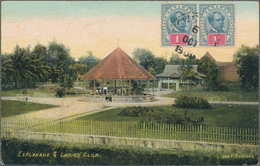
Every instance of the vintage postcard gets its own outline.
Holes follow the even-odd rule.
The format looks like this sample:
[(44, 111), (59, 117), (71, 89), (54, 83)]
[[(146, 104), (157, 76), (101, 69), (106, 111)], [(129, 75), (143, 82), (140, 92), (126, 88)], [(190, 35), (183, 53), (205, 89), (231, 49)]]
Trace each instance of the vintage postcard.
[(1, 6), (1, 164), (8, 165), (208, 165), (257, 165), (259, 161), (259, 15), (259, 1), (253, 1), (2, 1)]

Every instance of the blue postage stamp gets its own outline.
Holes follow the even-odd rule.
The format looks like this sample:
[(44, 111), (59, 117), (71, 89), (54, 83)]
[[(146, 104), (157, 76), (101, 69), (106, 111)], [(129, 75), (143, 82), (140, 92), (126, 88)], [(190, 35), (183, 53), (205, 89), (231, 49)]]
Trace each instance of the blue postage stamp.
[(164, 46), (189, 45), (193, 45), (193, 46), (197, 44), (197, 19), (198, 15), (197, 10), (197, 4), (162, 4), (161, 7), (161, 41), (161, 45)]
[(199, 4), (199, 25), (200, 29), (199, 38), (199, 45), (202, 46), (235, 46), (235, 4)]

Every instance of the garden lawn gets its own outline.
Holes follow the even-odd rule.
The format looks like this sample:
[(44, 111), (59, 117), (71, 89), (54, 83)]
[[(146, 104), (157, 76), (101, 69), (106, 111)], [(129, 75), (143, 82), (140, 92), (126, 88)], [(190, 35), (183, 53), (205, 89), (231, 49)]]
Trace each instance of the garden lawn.
[(222, 100), (227, 99), (227, 101), (249, 101), (258, 102), (259, 100), (259, 96), (258, 91), (252, 92), (246, 92), (228, 91), (206, 91), (200, 90), (202, 91), (181, 91), (165, 95), (164, 97), (168, 97), (175, 98), (181, 96), (181, 95), (191, 97), (218, 97)]
[[(25, 94), (27, 94), (31, 96), (31, 97), (34, 96), (35, 93), (46, 93), (48, 97), (55, 97), (55, 91), (51, 89), (53, 87), (39, 87), (41, 88), (37, 87), (39, 88), (33, 88), (24, 90), (26, 91)], [(2, 88), (1, 95), (2, 97), (7, 96), (16, 96), (18, 94), (23, 94), (24, 89), (8, 89)]]
[[(56, 97), (56, 89), (60, 86), (41, 86), (41, 87), (26, 89), (8, 89), (2, 88), (1, 95), (3, 97), (8, 96), (8, 97), (12, 96), (16, 96), (18, 94), (22, 94), (24, 90), (25, 92), (25, 94), (27, 94), (32, 97), (39, 97), (41, 96), (34, 96), (37, 92), (38, 94), (39, 95), (46, 95), (46, 97)], [(82, 94), (82, 90), (80, 89), (75, 89), (71, 88), (70, 91), (76, 91), (78, 92), (77, 96), (76, 94), (66, 94), (65, 97), (80, 97)], [(84, 94), (89, 94), (90, 92), (90, 90), (84, 90)]]
[[(148, 107), (154, 110), (154, 112), (169, 112), (173, 111), (179, 114), (184, 114), (186, 110), (190, 116), (192, 120), (202, 117), (204, 118), (203, 125), (215, 126), (228, 127), (251, 128), (258, 128), (258, 106), (240, 105), (212, 105), (212, 109), (206, 109), (184, 108), (180, 108), (173, 106), (164, 106)], [(117, 108), (106, 111), (78, 118), (79, 119), (83, 120), (83, 119), (87, 120), (104, 121), (138, 121), (142, 119), (140, 117), (122, 116), (117, 116), (123, 108)]]
[(114, 108), (116, 109), (107, 110), (109, 111), (104, 111), (94, 114), (88, 116), (84, 116), (76, 119), (80, 120), (87, 120), (104, 121), (134, 121), (138, 122), (140, 119), (140, 117), (121, 116), (117, 115), (125, 108)]
[(53, 105), (41, 104), (36, 103), (21, 101), (15, 101), (1, 100), (1, 117), (5, 117), (15, 115), (26, 113), (34, 111), (36, 111), (51, 108), (58, 107)]

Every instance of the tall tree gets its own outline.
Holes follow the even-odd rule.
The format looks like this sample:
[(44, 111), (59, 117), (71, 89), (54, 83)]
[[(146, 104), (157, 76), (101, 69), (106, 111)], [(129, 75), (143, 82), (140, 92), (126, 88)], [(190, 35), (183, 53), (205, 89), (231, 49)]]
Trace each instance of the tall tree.
[(179, 65), (183, 64), (184, 59), (179, 57), (179, 55), (177, 54), (172, 53), (172, 56), (170, 58), (169, 65)]
[[(178, 70), (179, 70), (179, 71), (181, 74), (183, 79), (189, 82), (192, 78), (193, 80), (193, 76), (197, 75), (196, 74), (194, 69), (193, 66), (189, 65), (181, 65)], [(187, 83), (187, 86), (189, 90), (189, 83)]]
[(47, 64), (45, 60), (44, 62), (44, 58), (47, 54), (47, 48), (44, 46), (40, 44), (37, 44), (34, 48), (31, 54), (31, 61), (34, 66), (33, 70), (32, 68), (34, 74), (33, 77), (34, 77), (33, 82), (33, 86), (35, 86), (35, 80), (41, 80), (41, 79), (45, 81), (48, 80), (50, 71), (50, 67)]
[(219, 85), (218, 79), (219, 71), (218, 66), (210, 59), (206, 57), (207, 58), (204, 58), (199, 61), (198, 72), (199, 72), (205, 75), (206, 77), (206, 85), (212, 90), (216, 90)]
[(78, 63), (81, 64), (85, 65), (86, 67), (84, 68), (84, 72), (87, 72), (88, 71), (96, 65), (100, 60), (100, 59), (94, 56), (92, 51), (90, 51), (88, 50), (86, 54), (86, 55), (81, 56), (78, 60)]
[(70, 56), (70, 51), (69, 49), (65, 47), (65, 45), (61, 43), (57, 43), (57, 41), (55, 40), (51, 42), (50, 42), (47, 49), (47, 53), (45, 57), (44, 56), (44, 61), (46, 61), (47, 65), (51, 67), (51, 73), (50, 77), (52, 78), (52, 82), (53, 81), (63, 82), (66, 75), (64, 74), (71, 74), (71, 71), (69, 67), (70, 65), (75, 63), (75, 59)]
[(11, 82), (12, 78), (12, 75), (14, 71), (12, 65), (11, 56), (13, 55), (9, 54), (2, 54), (1, 52), (1, 80), (3, 84), (5, 84), (6, 89), (7, 87), (7, 83)]
[[(199, 63), (199, 59), (196, 58), (196, 56), (192, 56), (192, 60), (190, 57), (185, 57), (184, 55), (182, 59), (178, 54), (172, 53), (172, 57), (171, 55), (169, 63), (171, 65), (198, 65)], [(189, 52), (187, 55), (191, 55)]]
[(241, 85), (242, 90), (247, 91), (258, 89), (259, 75), (259, 45), (254, 46), (256, 47), (251, 47), (243, 45), (239, 48), (239, 49), (233, 56), (235, 63), (239, 68), (238, 73), (241, 79)]
[(193, 67), (194, 66), (188, 65), (181, 65), (179, 68), (180, 73), (181, 73), (183, 78), (186, 80), (190, 79), (191, 77), (195, 76), (195, 71)]
[(17, 45), (14, 50), (14, 54), (15, 55), (11, 56), (11, 60), (10, 63), (13, 70), (13, 79), (15, 80), (15, 84), (17, 88), (19, 85), (19, 81), (23, 81), (24, 82), (24, 86), (27, 87), (27, 80), (32, 78), (34, 74), (33, 72), (35, 67), (35, 65), (31, 63), (30, 55), (30, 51), (29, 47), (25, 48), (21, 48)]
[(142, 66), (147, 70), (150, 68), (154, 68), (155, 64), (155, 57), (151, 51), (147, 49), (139, 48), (135, 48), (133, 54), (132, 52), (133, 56), (134, 61), (135, 60)]
[(163, 72), (166, 64), (167, 64), (167, 60), (163, 57), (155, 57), (154, 60), (154, 65), (155, 75), (159, 74)]
[[(70, 66), (70, 68), (73, 74), (72, 73), (72, 78), (75, 80), (77, 80), (77, 84), (78, 86), (78, 81), (81, 75), (82, 77), (83, 73), (84, 75), (87, 67), (85, 66), (87, 65), (81, 64), (74, 64)], [(77, 91), (76, 92), (77, 94)]]

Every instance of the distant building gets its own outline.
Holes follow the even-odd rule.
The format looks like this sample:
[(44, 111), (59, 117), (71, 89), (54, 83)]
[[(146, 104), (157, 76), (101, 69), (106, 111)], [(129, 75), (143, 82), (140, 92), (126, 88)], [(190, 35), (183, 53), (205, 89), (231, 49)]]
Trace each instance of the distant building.
[(212, 55), (208, 52), (200, 59), (206, 58), (206, 57), (215, 62), (219, 69), (219, 77), (220, 81), (228, 82), (231, 81), (229, 82), (234, 82), (239, 81), (239, 74), (237, 73), (238, 71), (238, 67), (232, 62), (219, 62), (214, 59)]
[(198, 65), (190, 65), (193, 67), (194, 71), (194, 76), (193, 76), (187, 80), (183, 80), (183, 76), (181, 72), (180, 71), (180, 67), (183, 65), (166, 65), (163, 73), (158, 74), (156, 77), (159, 81), (158, 84), (158, 88), (160, 91), (162, 83), (164, 83), (168, 84), (168, 90), (169, 88), (169, 84), (172, 83), (176, 85), (176, 91), (180, 90), (179, 89), (179, 85), (182, 84), (196, 84), (200, 83), (205, 76), (197, 71)]
[[(164, 72), (159, 74), (156, 76), (158, 80), (169, 80), (167, 79), (174, 80), (179, 80), (179, 82), (182, 78), (182, 75), (180, 71), (179, 70), (182, 65), (165, 65), (165, 67)], [(205, 75), (203, 75), (197, 71), (198, 65), (190, 65), (193, 67), (195, 75), (192, 77), (199, 79), (203, 79), (201, 78)]]

